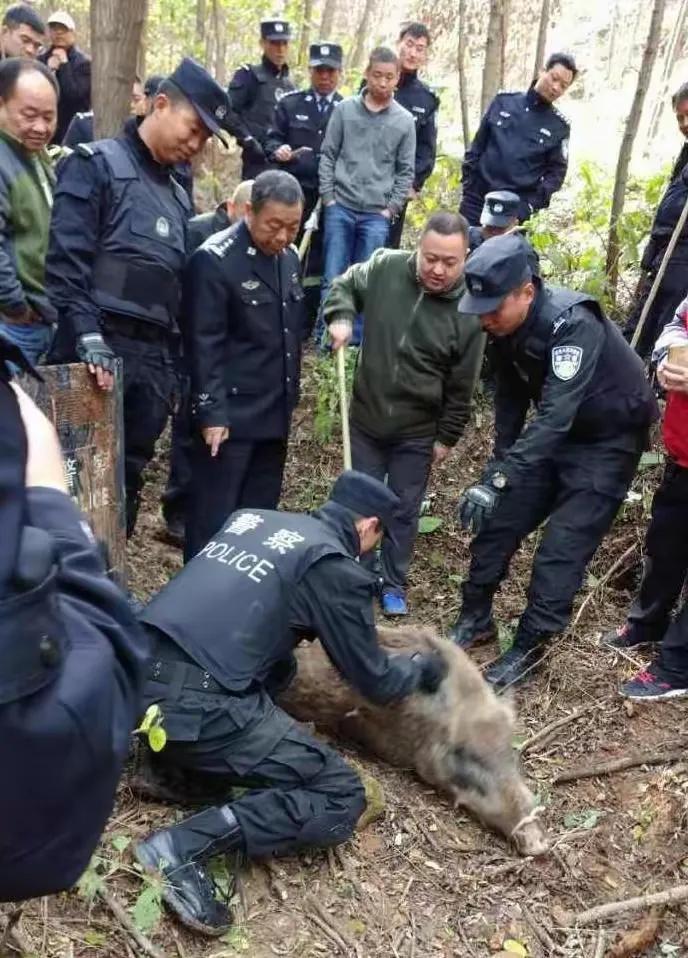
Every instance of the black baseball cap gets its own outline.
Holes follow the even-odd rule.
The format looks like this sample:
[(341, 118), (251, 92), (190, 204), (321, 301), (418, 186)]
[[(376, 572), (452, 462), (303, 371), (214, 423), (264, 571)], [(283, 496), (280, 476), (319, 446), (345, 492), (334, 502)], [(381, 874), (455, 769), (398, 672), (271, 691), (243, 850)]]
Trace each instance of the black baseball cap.
[(484, 198), (484, 203), (480, 218), (481, 225), (486, 226), (503, 227), (508, 226), (513, 219), (517, 217), (520, 199), (516, 193), (504, 190), (488, 192)]
[(309, 60), (308, 65), (312, 68), (323, 66), (339, 69), (342, 67), (343, 59), (343, 51), (341, 46), (337, 44), (325, 41), (316, 43), (310, 45), (309, 50)]
[(494, 311), (509, 293), (531, 278), (533, 274), (530, 258), (533, 254), (526, 240), (518, 235), (504, 235), (485, 240), (467, 259), (464, 270), (464, 277), (467, 290), (463, 295), (458, 305), (459, 312), (480, 315)]
[(271, 19), (267, 20), (262, 20), (260, 24), (260, 33), (262, 38), (268, 40), (281, 40), (290, 41), (292, 37), (290, 25), (288, 21), (280, 19)]
[(144, 84), (144, 93), (146, 97), (154, 96), (157, 92), (161, 84), (165, 79), (164, 74), (153, 74), (146, 78)]
[(335, 482), (329, 498), (353, 512), (366, 518), (375, 516), (386, 526), (394, 517), (400, 505), (400, 499), (391, 489), (382, 482), (362, 472), (355, 470), (347, 470), (341, 474)]
[(201, 65), (191, 58), (185, 57), (168, 79), (177, 86), (194, 107), (200, 118), (209, 131), (223, 139), (226, 135), (223, 127), (228, 111), (228, 98), (226, 93), (222, 88)]

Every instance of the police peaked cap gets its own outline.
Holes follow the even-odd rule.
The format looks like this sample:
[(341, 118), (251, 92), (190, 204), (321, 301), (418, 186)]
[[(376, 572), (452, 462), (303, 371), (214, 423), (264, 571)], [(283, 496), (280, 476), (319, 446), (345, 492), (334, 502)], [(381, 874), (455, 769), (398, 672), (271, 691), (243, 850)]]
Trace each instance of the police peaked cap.
[(372, 517), (378, 517), (383, 525), (387, 525), (395, 516), (400, 504), (400, 499), (390, 488), (380, 481), (362, 472), (354, 470), (347, 470), (341, 474), (335, 482), (330, 495), (330, 499), (360, 516), (367, 518)]
[(340, 45), (325, 41), (311, 44), (309, 48), (309, 67), (314, 68), (322, 66), (338, 69), (342, 68), (343, 56), (343, 51)]
[(226, 93), (222, 88), (201, 65), (189, 57), (185, 57), (174, 71), (168, 78), (183, 94), (190, 101), (203, 123), (211, 133), (223, 138), (224, 134), (223, 125), (228, 112), (228, 98)]
[(485, 195), (480, 220), (481, 225), (486, 226), (504, 227), (510, 224), (511, 220), (517, 217), (520, 201), (518, 194), (505, 190), (490, 191)]
[(267, 20), (262, 20), (260, 24), (260, 33), (262, 39), (271, 40), (283, 40), (288, 41), (292, 39), (291, 29), (288, 21), (280, 19), (271, 19)]
[(459, 312), (480, 315), (491, 312), (497, 309), (506, 296), (532, 277), (533, 273), (531, 262), (532, 253), (526, 240), (518, 234), (499, 236), (485, 240), (468, 258), (465, 265), (464, 276), (467, 290), (462, 297), (458, 305)]

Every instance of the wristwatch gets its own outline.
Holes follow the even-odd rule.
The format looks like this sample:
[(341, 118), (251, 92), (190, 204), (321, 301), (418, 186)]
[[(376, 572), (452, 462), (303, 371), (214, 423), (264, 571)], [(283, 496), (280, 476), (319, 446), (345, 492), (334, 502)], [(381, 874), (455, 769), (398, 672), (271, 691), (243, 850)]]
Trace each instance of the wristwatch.
[(495, 472), (492, 476), (490, 481), (493, 487), (499, 491), (501, 491), (505, 489), (508, 483), (508, 480), (506, 475), (500, 472)]

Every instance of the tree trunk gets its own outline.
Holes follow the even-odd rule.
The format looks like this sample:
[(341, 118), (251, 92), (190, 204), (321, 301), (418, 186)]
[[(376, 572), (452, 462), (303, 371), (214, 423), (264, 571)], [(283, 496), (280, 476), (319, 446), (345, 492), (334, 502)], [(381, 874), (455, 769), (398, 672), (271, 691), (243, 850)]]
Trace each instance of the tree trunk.
[(648, 33), (637, 81), (636, 88), (630, 112), (627, 119), (617, 162), (610, 220), (606, 267), (610, 296), (615, 299), (618, 276), (620, 249), (618, 233), (618, 222), (623, 210), (624, 198), (633, 146), (638, 129), (644, 102), (656, 57), (660, 37), (665, 4), (665, 0), (654, 0)]
[(544, 65), (545, 53), (550, 16), (550, 0), (541, 0), (540, 12), (533, 73), (535, 78)]
[(333, 28), (336, 12), (337, 0), (325, 0), (320, 24), (319, 35), (319, 39), (324, 40), (334, 40)]
[(490, 0), (490, 6), (482, 81), (481, 104), (481, 111), (483, 114), (489, 104), (503, 84), (506, 5), (506, 0)]
[(619, 0), (615, 1), (610, 27), (609, 45), (607, 55), (607, 67), (606, 78), (608, 82), (611, 82), (613, 75), (613, 62), (615, 58), (616, 48), (617, 31), (619, 16)]
[(214, 75), (217, 82), (224, 88), (227, 82), (226, 53), (226, 34), (227, 20), (226, 11), (218, 0), (212, 0), (212, 7), (213, 29), (215, 45), (214, 58)]
[(370, 28), (373, 18), (376, 0), (365, 0), (364, 10), (356, 32), (356, 36), (353, 50), (348, 67), (349, 71), (359, 69), (363, 64), (367, 48), (370, 42), (369, 37)]
[(308, 53), (310, 41), (311, 26), (311, 22), (313, 14), (313, 0), (303, 0), (302, 13), (302, 18), (299, 47), (297, 61), (300, 66), (306, 66), (308, 59)]
[(140, 39), (147, 13), (147, 2), (143, 0), (92, 0), (90, 10), (92, 69), (92, 98), (96, 139), (116, 135), (129, 113), (132, 87), (135, 76)]
[(670, 93), (670, 86), (673, 69), (682, 51), (686, 22), (688, 18), (688, 0), (681, 0), (680, 5), (675, 18), (674, 27), (670, 38), (666, 55), (663, 60), (663, 68), (660, 88), (654, 103), (646, 139), (646, 155), (649, 155), (652, 143), (657, 134), (665, 106)]
[(196, 0), (196, 14), (195, 31), (197, 40), (201, 43), (203, 43), (205, 39), (206, 29), (207, 5), (206, 0)]
[(465, 60), (466, 48), (466, 0), (459, 0), (458, 11), (458, 26), (459, 34), (458, 39), (457, 62), (462, 131), (464, 149), (467, 149), (470, 143), (470, 126), (468, 106), (468, 92), (466, 78)]

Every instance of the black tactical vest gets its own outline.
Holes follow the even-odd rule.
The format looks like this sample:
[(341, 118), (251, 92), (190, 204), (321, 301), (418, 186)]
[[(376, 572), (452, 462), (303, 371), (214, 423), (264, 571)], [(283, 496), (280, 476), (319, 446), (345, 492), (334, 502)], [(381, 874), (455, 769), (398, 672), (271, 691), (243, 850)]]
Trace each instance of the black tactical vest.
[(312, 517), (284, 512), (263, 510), (240, 510), (231, 515), (224, 526), (190, 563), (155, 596), (140, 617), (141, 621), (162, 631), (218, 682), (230, 691), (237, 692), (266, 677), (275, 661), (286, 658), (292, 651), (296, 640), (288, 622), (290, 595), (310, 566), (325, 555), (334, 554), (348, 555), (342, 543), (326, 524)]
[(574, 306), (584, 305), (591, 314), (591, 321), (603, 323), (605, 331), (605, 341), (593, 376), (569, 434), (572, 439), (580, 441), (593, 441), (626, 432), (634, 432), (648, 426), (658, 418), (658, 408), (654, 394), (647, 380), (642, 361), (623, 339), (620, 329), (605, 316), (598, 302), (586, 294), (552, 286), (543, 286), (535, 320), (522, 345), (517, 347), (514, 362), (527, 377), (533, 400), (538, 403), (551, 360), (552, 339), (557, 321)]
[(93, 297), (104, 312), (130, 316), (172, 329), (179, 309), (182, 270), (185, 262), (186, 222), (191, 212), (189, 200), (182, 187), (171, 178), (166, 183), (152, 177), (131, 151), (119, 139), (108, 139), (78, 146), (77, 150), (88, 156), (99, 154), (104, 156), (111, 174), (112, 199), (99, 241), (93, 272)]
[(262, 64), (250, 64), (249, 68), (259, 83), (255, 98), (249, 107), (242, 113), (242, 117), (251, 134), (261, 143), (268, 129), (272, 125), (275, 107), (284, 94), (295, 90), (295, 86), (287, 75), (278, 76)]

